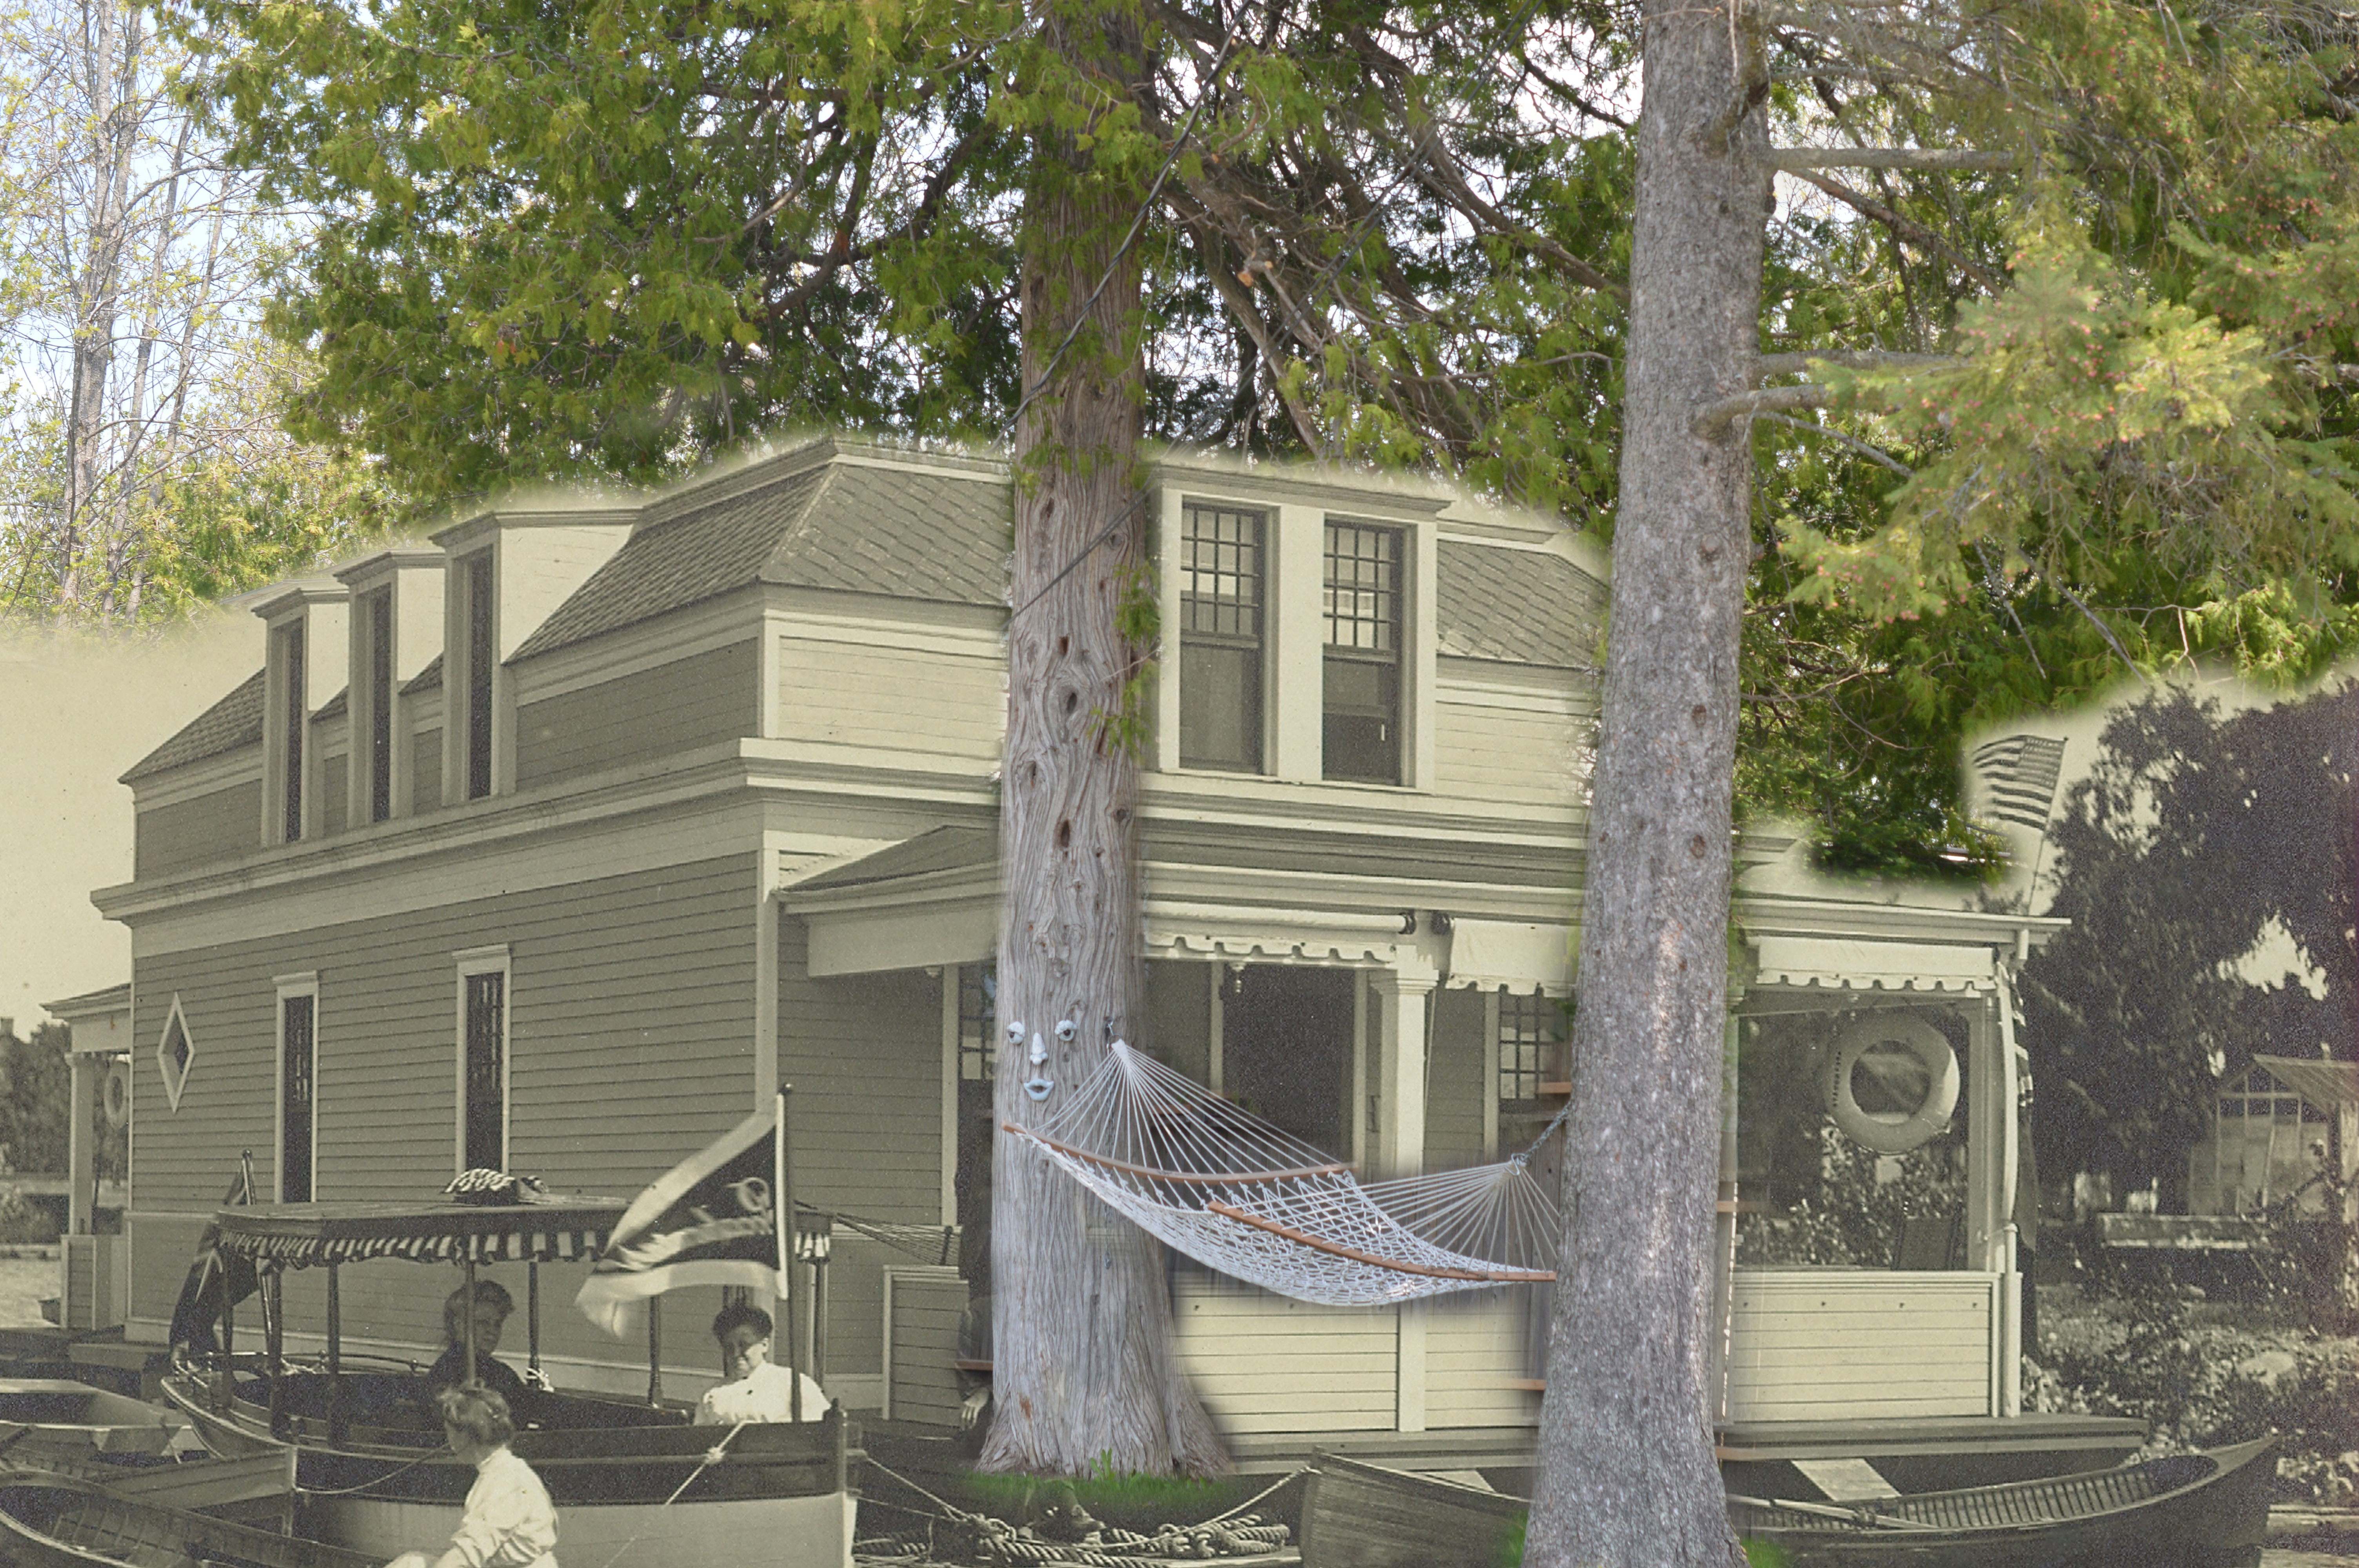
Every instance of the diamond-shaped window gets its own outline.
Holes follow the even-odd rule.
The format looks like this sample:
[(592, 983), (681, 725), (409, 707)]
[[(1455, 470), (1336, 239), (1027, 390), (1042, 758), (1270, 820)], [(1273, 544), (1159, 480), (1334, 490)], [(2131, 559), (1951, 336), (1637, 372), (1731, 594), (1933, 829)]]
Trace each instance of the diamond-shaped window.
[(179, 997), (176, 993), (172, 1000), (157, 1051), (158, 1069), (170, 1108), (176, 1113), (195, 1054), (195, 1049), (186, 1025)]

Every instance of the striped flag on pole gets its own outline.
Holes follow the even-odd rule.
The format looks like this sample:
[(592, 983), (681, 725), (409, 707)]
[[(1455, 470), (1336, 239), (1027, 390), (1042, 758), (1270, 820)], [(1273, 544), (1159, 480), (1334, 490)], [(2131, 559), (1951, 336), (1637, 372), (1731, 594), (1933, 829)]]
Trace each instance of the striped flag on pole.
[(1999, 821), (2019, 825), (2044, 834), (2056, 796), (2066, 743), (2063, 740), (2028, 734), (2017, 734), (1988, 741), (1973, 752), (1972, 762), (1984, 783), (1988, 800), (1988, 816)]
[(721, 1139), (677, 1166), (640, 1194), (614, 1227), (608, 1246), (577, 1294), (576, 1304), (585, 1316), (617, 1336), (625, 1336), (645, 1300), (679, 1286), (701, 1284), (741, 1285), (783, 1298), (789, 1283), (781, 1265), (787, 1197), (784, 1178), (785, 1100), (782, 1095), (771, 1108), (756, 1112)]

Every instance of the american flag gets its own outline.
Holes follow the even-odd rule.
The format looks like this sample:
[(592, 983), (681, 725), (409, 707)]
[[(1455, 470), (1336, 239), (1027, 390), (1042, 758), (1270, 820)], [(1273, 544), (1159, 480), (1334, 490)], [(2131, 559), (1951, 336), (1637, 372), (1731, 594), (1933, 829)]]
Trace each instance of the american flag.
[(1975, 749), (1972, 756), (1973, 767), (1982, 777), (1989, 803), (1988, 815), (1998, 820), (2045, 832), (2058, 789), (2066, 743), (2063, 740), (2028, 734), (2018, 734), (1992, 741)]

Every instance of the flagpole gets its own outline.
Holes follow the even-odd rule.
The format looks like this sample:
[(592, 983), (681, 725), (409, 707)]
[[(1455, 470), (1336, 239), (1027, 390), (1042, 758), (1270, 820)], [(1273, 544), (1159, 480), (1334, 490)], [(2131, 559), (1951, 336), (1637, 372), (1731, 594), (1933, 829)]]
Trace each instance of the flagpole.
[(791, 1085), (780, 1085), (776, 1098), (775, 1169), (773, 1189), (776, 1198), (780, 1282), (785, 1291), (786, 1366), (790, 1380), (790, 1419), (799, 1423), (802, 1419), (801, 1378), (799, 1324), (799, 1292), (795, 1276), (795, 1220), (788, 1111)]

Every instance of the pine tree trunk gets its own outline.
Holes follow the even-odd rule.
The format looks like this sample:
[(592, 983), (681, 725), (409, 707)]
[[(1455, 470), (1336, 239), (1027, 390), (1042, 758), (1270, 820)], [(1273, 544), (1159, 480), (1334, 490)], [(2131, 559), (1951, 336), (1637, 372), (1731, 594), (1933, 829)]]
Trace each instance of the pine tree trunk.
[[(1027, 1125), (1051, 1116), (1120, 1038), (1133, 1039), (1143, 979), (1135, 761), (1106, 730), (1145, 652), (1119, 634), (1116, 613), (1144, 559), (1147, 530), (1139, 460), (1143, 374), (1137, 341), (1138, 269), (1117, 251), (1142, 193), (1114, 180), (1087, 180), (1086, 157), (1058, 133), (1041, 133), (1027, 207), (1022, 287), (1023, 385), (1038, 389), (1016, 432), (1014, 617), (1007, 634), (1009, 703), (1002, 784), (1003, 912), (996, 1008), (1001, 1029), (995, 1102), (999, 1120)], [(1078, 1476), (1104, 1465), (1118, 1473), (1217, 1473), (1226, 1463), (1218, 1437), (1171, 1354), (1169, 1304), (1160, 1247), (1003, 1131), (995, 1131), (992, 1239), (995, 1417), (980, 1463), (984, 1469)], [(1062, 35), (1052, 15), (1049, 39), (1071, 64), (1103, 70), (1105, 27)], [(1054, 1087), (1037, 1102), (1023, 1087), (1036, 1074)], [(1060, 1020), (1075, 1026), (1070, 1044), (1057, 1038)], [(1082, 330), (1058, 354), (1085, 306)], [(1036, 1035), (1047, 1059), (1027, 1060)]]
[(1620, 498), (1615, 524), (1607, 671), (1592, 804), (1564, 1185), (1565, 1215), (1527, 1563), (1541, 1568), (1590, 1564), (1741, 1564), (1715, 1465), (1708, 1385), (1712, 1262), (1724, 1026), (1739, 623), (1749, 552), (1746, 423), (1706, 438), (1690, 427), (1700, 406), (1745, 390), (1756, 350), (1767, 176), (1758, 106), (1736, 116), (1733, 134), (1714, 135), (1756, 70), (1736, 12), (1682, 0), (1649, 0), (1647, 9)]

